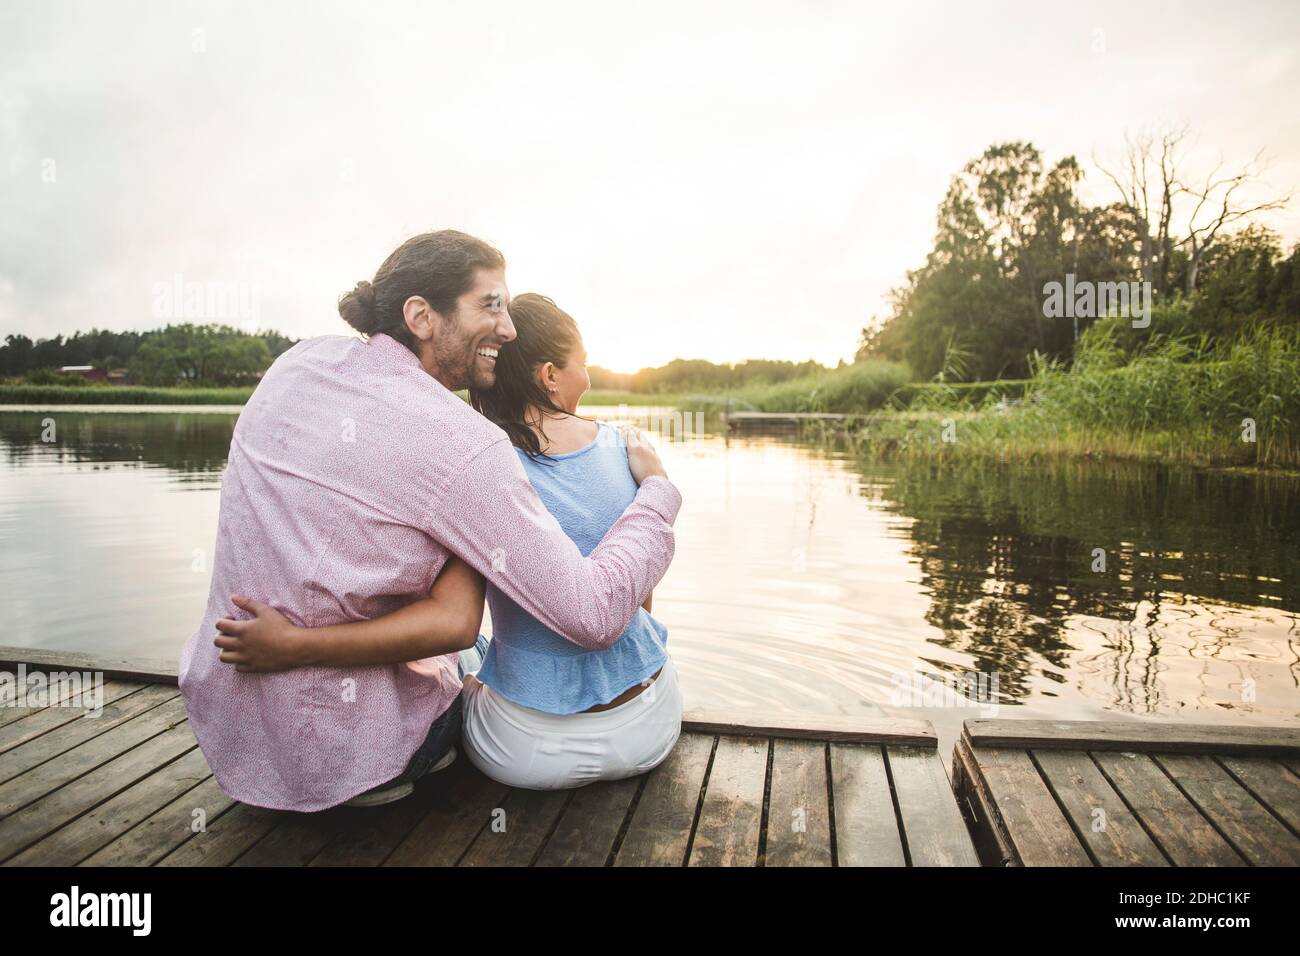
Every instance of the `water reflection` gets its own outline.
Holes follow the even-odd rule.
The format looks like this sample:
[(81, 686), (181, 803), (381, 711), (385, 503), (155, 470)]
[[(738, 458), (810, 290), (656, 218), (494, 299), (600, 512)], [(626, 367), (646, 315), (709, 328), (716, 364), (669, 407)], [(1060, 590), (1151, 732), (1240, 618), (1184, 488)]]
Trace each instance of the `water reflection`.
[[(1287, 723), (1299, 719), (1300, 484), (1292, 479), (1106, 465), (944, 468), (880, 464), (787, 436), (708, 436), (660, 444), (670, 473), (685, 494), (675, 563), (656, 592), (656, 614), (666, 622), (689, 704), (792, 713), (889, 714), (930, 719), (938, 726), (945, 757), (964, 719), (990, 712), (976, 701), (900, 699), (900, 681), (918, 673), (934, 678), (978, 672), (995, 678), (998, 715), (1088, 719), (1115, 717)], [(173, 659), (201, 614), (207, 591), (221, 474), (235, 417), (229, 414), (0, 412), (0, 580), (10, 624), (5, 643)]]
[(218, 477), (224, 467), (236, 414), (232, 410), (203, 414), (189, 412), (153, 414), (134, 411), (85, 413), (51, 410), (38, 413), (0, 412), (0, 443), (9, 472), (23, 467), (100, 465), (125, 466), (135, 465), (164, 467), (182, 479)]
[[(868, 493), (886, 509), (913, 519), (908, 531), (921, 585), (931, 597), (925, 619), (943, 633), (934, 642), (970, 657), (977, 669), (999, 674), (1001, 691), (1009, 701), (1056, 696), (1068, 687), (1130, 716), (1167, 716), (1186, 709), (1293, 717), (1300, 704), (1295, 615), (1300, 603), (1300, 484), (1291, 479), (1171, 470), (1164, 467), (1066, 464), (1052, 467), (895, 468)], [(863, 462), (856, 467), (880, 481), (881, 467)], [(1062, 686), (1059, 693), (1040, 684), (1044, 679)]]

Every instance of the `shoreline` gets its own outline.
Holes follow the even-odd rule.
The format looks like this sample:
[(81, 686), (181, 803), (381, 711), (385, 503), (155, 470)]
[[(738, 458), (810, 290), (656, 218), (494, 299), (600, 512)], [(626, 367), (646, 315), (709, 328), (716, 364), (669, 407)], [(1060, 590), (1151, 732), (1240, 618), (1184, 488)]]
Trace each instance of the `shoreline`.
[[(609, 392), (592, 394), (582, 409), (673, 409), (721, 417), (734, 434), (761, 434), (774, 428), (797, 433), (801, 439), (839, 441), (854, 453), (886, 462), (910, 461), (952, 465), (982, 463), (1041, 465), (1067, 462), (1157, 464), (1215, 473), (1300, 478), (1300, 463), (1294, 450), (1285, 447), (1278, 462), (1244, 461), (1235, 442), (1208, 429), (1200, 432), (1139, 432), (1090, 430), (1035, 414), (997, 412), (991, 408), (879, 409), (861, 413), (733, 412), (728, 418), (715, 396), (645, 395)], [(42, 401), (0, 403), (0, 412), (23, 413), (238, 415), (244, 402), (87, 402), (46, 398)], [(75, 389), (80, 398), (101, 388)], [(755, 420), (745, 426), (745, 415), (753, 415)], [(185, 390), (153, 390), (172, 393)]]

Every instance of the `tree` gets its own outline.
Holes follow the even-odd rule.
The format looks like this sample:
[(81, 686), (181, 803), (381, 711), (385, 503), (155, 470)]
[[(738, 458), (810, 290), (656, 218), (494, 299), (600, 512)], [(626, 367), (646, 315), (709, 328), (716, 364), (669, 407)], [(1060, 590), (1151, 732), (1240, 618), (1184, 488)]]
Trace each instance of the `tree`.
[(0, 348), (0, 375), (9, 376), (20, 376), (35, 367), (33, 362), (34, 344), (28, 336), (11, 334), (6, 336), (4, 348)]
[(860, 355), (905, 360), (921, 378), (931, 378), (948, 367), (947, 355), (967, 354), (967, 374), (982, 379), (1027, 373), (1028, 354), (1070, 355), (1076, 328), (1044, 316), (1042, 292), (1043, 282), (1072, 273), (1107, 282), (1131, 270), (1122, 243), (1117, 250), (1113, 239), (1118, 221), (1114, 211), (1088, 209), (1077, 197), (1082, 171), (1073, 157), (1066, 157), (1045, 171), (1040, 153), (1030, 143), (1014, 142), (992, 146), (955, 176), (939, 209), (934, 246), (922, 268), (908, 273), (907, 284), (892, 294), (893, 315), (883, 324), (864, 330)]
[(272, 357), (265, 340), (225, 326), (182, 324), (152, 333), (142, 342), (129, 366), (132, 380), (140, 384), (165, 386), (181, 384), (224, 385), (246, 384), (255, 380), (271, 363)]
[(1264, 170), (1259, 154), (1236, 172), (1226, 171), (1222, 160), (1203, 178), (1186, 171), (1188, 130), (1186, 126), (1125, 136), (1125, 156), (1114, 169), (1096, 163), (1120, 194), (1120, 206), (1131, 216), (1139, 245), (1139, 264), (1143, 281), (1149, 282), (1157, 300), (1174, 291), (1170, 282), (1177, 252), (1187, 257), (1182, 290), (1185, 295), (1194, 294), (1204, 257), (1225, 234), (1224, 228), (1260, 213), (1286, 205), (1291, 196), (1253, 201), (1243, 199)]
[(1191, 300), (1192, 330), (1219, 338), (1237, 335), (1252, 323), (1297, 324), (1300, 320), (1300, 295), (1296, 294), (1297, 265), (1300, 261), (1300, 246), (1284, 259), (1276, 234), (1262, 227), (1253, 225), (1219, 241), (1204, 257), (1196, 294)]

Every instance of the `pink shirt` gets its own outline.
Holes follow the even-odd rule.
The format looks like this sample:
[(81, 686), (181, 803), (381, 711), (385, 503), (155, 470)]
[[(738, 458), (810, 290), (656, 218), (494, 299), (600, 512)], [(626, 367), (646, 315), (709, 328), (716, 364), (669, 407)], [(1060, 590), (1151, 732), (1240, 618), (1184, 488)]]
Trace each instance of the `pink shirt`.
[(180, 687), (194, 732), (222, 790), (242, 803), (311, 812), (335, 805), (401, 774), (431, 725), (461, 691), (454, 654), (406, 664), (344, 668), (310, 667), (274, 674), (242, 674), (219, 660), (214, 622), (221, 616), (241, 616), (228, 599), (238, 592), (273, 605), (298, 624), (313, 626), (378, 617), (425, 596), (450, 552), (463, 558), (531, 614), (582, 647), (603, 648), (616, 640), (671, 562), (680, 494), (665, 478), (650, 478), (595, 551), (586, 559), (541, 504), (505, 434), (426, 373), (408, 348), (380, 334), (367, 342), (337, 335), (303, 341), (287, 352), (268, 372), (238, 419), (224, 476), (211, 590), (204, 620), (180, 655)]

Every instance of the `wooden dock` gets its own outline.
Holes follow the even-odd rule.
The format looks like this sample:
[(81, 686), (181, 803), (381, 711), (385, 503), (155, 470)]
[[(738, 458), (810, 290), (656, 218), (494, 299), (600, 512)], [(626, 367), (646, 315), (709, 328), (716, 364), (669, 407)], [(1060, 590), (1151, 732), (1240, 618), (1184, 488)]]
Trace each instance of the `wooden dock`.
[(0, 707), (0, 865), (709, 866), (1300, 865), (1300, 729), (1113, 722), (969, 720), (955, 749), (951, 784), (939, 757), (933, 727), (922, 720), (771, 717), (688, 711), (679, 743), (665, 764), (640, 777), (571, 790), (543, 792), (507, 788), (481, 775), (463, 756), (449, 769), (418, 781), (414, 796), (379, 808), (336, 808), (313, 815), (239, 805), (220, 791), (189, 727), (171, 663), (132, 662), (0, 647), (0, 668), (102, 673), (104, 711), (96, 718), (57, 699), (44, 707)]
[(1066, 866), (1300, 866), (1300, 729), (1080, 721), (968, 720), (953, 753), (954, 788), (969, 819), (982, 860), (987, 865)]
[(168, 865), (753, 866), (976, 866), (979, 862), (940, 759), (933, 727), (924, 721), (820, 719), (757, 721), (728, 713), (688, 713), (681, 738), (669, 760), (646, 776), (573, 790), (545, 792), (511, 789), (480, 775), (463, 756), (450, 769), (420, 780), (412, 797), (378, 808), (335, 808), (315, 815), (273, 811), (237, 803), (221, 793), (191, 731), (169, 667), (0, 648), (0, 661), (25, 655), (29, 668), (98, 670), (105, 674), (103, 713), (90, 720), (76, 707), (0, 708), (0, 861), (5, 865)]

